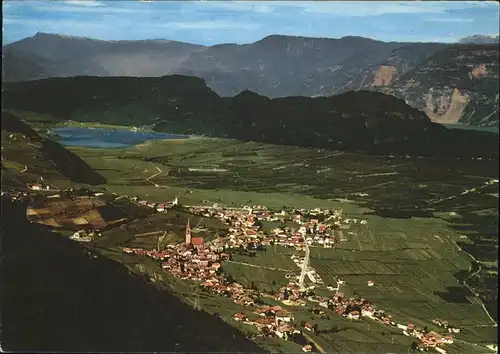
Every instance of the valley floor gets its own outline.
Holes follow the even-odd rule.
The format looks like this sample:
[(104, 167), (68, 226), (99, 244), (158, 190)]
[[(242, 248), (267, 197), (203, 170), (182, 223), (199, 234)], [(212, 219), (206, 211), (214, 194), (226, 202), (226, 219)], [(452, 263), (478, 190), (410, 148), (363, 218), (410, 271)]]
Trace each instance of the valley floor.
[[(228, 206), (264, 205), (271, 209), (312, 208), (342, 209), (346, 217), (366, 220), (367, 224), (345, 230), (346, 240), (334, 249), (311, 248), (311, 264), (327, 285), (334, 284), (340, 276), (346, 283), (343, 292), (348, 296), (358, 295), (371, 301), (401, 322), (431, 327), (433, 318), (446, 319), (463, 330), (446, 349), (450, 353), (485, 353), (487, 345), (497, 342), (496, 326), (489, 315), (496, 316), (496, 294), (491, 279), (496, 277), (498, 238), (498, 161), (476, 160), (425, 159), (416, 157), (371, 156), (331, 151), (277, 146), (218, 139), (197, 138), (184, 140), (150, 142), (133, 148), (112, 150), (77, 148), (69, 149), (107, 179), (107, 183), (91, 189), (161, 203), (178, 198), (183, 205), (211, 205), (216, 203)], [(197, 223), (197, 217), (172, 211), (153, 215), (118, 228), (105, 231), (97, 249), (100, 254), (126, 264), (129, 269), (152, 276), (163, 274), (159, 282), (189, 303), (196, 303), (209, 313), (218, 313), (224, 320), (248, 335), (255, 335), (245, 325), (235, 322), (232, 315), (245, 310), (228, 299), (206, 294), (194, 296), (192, 283), (168, 277), (158, 263), (134, 256), (124, 256), (120, 247), (154, 248), (158, 236), (153, 232), (169, 228), (172, 232), (167, 243), (177, 243), (182, 240), (186, 219)], [(335, 333), (311, 334), (313, 341), (327, 352), (357, 352), (371, 350), (401, 352), (409, 349), (412, 339), (367, 320), (351, 321), (331, 315), (328, 322), (298, 308), (295, 317), (328, 328), (333, 323), (343, 329)], [(223, 270), (247, 286), (254, 285), (266, 291), (276, 291), (286, 280), (287, 271), (297, 274), (298, 268), (290, 259), (290, 248), (272, 247), (254, 257), (236, 254)], [(253, 339), (270, 351), (298, 351), (300, 347), (281, 339)], [(28, 160), (14, 160), (8, 170), (23, 182), (23, 175), (33, 170)], [(55, 186), (66, 187), (60, 176), (47, 177), (41, 165), (33, 171), (51, 180)], [(212, 230), (221, 230), (223, 226), (208, 220), (200, 221), (200, 225)], [(373, 280), (377, 286), (367, 287), (367, 280)], [(269, 230), (278, 225), (271, 223), (264, 228)], [(476, 269), (471, 257), (482, 265)], [(489, 314), (484, 310), (481, 300), (488, 306)], [(466, 286), (477, 292), (474, 296)]]

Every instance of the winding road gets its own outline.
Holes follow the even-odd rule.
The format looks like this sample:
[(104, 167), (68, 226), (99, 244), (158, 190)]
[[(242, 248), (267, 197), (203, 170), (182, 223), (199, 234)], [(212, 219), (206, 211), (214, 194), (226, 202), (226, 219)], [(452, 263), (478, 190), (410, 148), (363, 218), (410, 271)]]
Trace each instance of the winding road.
[[(479, 269), (475, 272), (473, 274), (469, 274), (469, 276), (465, 279), (463, 283), (469, 290), (479, 301), (484, 311), (492, 322), (494, 324), (488, 325), (482, 325), (480, 326), (489, 327), (487, 326), (493, 327), (497, 327), (498, 325), (494, 318), (492, 318), (492, 317), (486, 308), (485, 304), (481, 300), (478, 293), (471, 287), (467, 284), (466, 280), (478, 274), (481, 269), (481, 265), (480, 264), (475, 257), (466, 251), (461, 248), (449, 235), (446, 235), (449, 240), (454, 244), (458, 251), (462, 252), (468, 256), (474, 262), (478, 264)], [(469, 272), (471, 267), (470, 265)]]
[(151, 176), (145, 179), (147, 181), (153, 184), (155, 187), (159, 188), (163, 187), (151, 181), (151, 179), (157, 176), (163, 172), (158, 166), (155, 166), (155, 167), (157, 170), (157, 172)]

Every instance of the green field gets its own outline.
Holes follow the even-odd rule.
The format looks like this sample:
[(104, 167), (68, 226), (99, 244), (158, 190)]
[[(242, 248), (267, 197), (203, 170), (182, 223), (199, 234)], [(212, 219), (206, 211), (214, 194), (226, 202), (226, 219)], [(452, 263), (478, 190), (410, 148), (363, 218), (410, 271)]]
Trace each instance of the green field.
[(456, 129), (473, 130), (486, 132), (490, 132), (498, 134), (499, 132), (499, 128), (494, 126), (490, 127), (475, 126), (471, 125), (463, 124), (441, 124), (444, 126), (449, 129)]
[(146, 218), (136, 220), (121, 227), (112, 229), (104, 232), (101, 238), (97, 241), (99, 245), (106, 246), (121, 246), (149, 248), (156, 248), (158, 237), (163, 235), (163, 232), (167, 232), (166, 238), (163, 243), (166, 244), (183, 242), (185, 234), (185, 227), (189, 219), (192, 229), (193, 235), (203, 237), (205, 241), (209, 241), (216, 237), (218, 231), (226, 231), (228, 226), (214, 219), (206, 218), (183, 212), (174, 210), (167, 213), (160, 213), (154, 214)]
[[(177, 196), (183, 205), (222, 203), (228, 205), (262, 204), (272, 208), (342, 208), (346, 217), (368, 220), (366, 225), (353, 225), (349, 230), (342, 230), (347, 239), (334, 249), (311, 248), (311, 262), (327, 285), (335, 285), (335, 278), (340, 277), (348, 283), (341, 290), (348, 295), (356, 294), (370, 300), (402, 323), (412, 322), (423, 327), (436, 317), (448, 320), (462, 329), (463, 333), (455, 337), (464, 341), (445, 347), (450, 352), (487, 352), (483, 345), (476, 347), (468, 343), (486, 344), (496, 342), (496, 331), (477, 299), (457, 280), (457, 273), (470, 274), (471, 258), (457, 248), (455, 241), (485, 265), (477, 277), (492, 271), (498, 244), (498, 199), (490, 195), (498, 192), (498, 184), (464, 195), (460, 194), (466, 189), (482, 187), (485, 181), (498, 178), (497, 161), (402, 158), (363, 155), (313, 149), (288, 147), (219, 139), (194, 138), (181, 140), (156, 141), (125, 149), (103, 149), (69, 148), (108, 180), (96, 188), (158, 202), (170, 200)], [(314, 335), (328, 352), (405, 352), (413, 339), (396, 334), (389, 336), (387, 327), (365, 321), (351, 322), (332, 314), (331, 320), (348, 328), (337, 333)], [(273, 247), (253, 257), (234, 254), (233, 261), (223, 264), (223, 270), (247, 286), (253, 284), (263, 290), (274, 291), (287, 282), (285, 275), (289, 273), (299, 274), (299, 268), (288, 258), (293, 249)], [(191, 216), (176, 212), (152, 216), (104, 233), (100, 247), (113, 250), (115, 246), (154, 247), (158, 236), (137, 236), (137, 234), (169, 229), (168, 243), (182, 240), (186, 221)], [(63, 186), (68, 180), (59, 175), (47, 173), (51, 167), (36, 160), (36, 150), (12, 141), (8, 147), (16, 152), (2, 175), (23, 179), (31, 173), (43, 175), (57, 186)], [(211, 311), (222, 310), (227, 320), (238, 309), (227, 300), (199, 294), (201, 304)], [(183, 282), (165, 279), (181, 295), (192, 299), (192, 289)], [(222, 226), (209, 220), (202, 220), (207, 230), (203, 236), (209, 238)], [(492, 296), (492, 288), (476, 280), (482, 296)], [(312, 315), (297, 309), (299, 318), (307, 319)], [(29, 165), (26, 176), (18, 171), (22, 164)], [(374, 287), (367, 287), (368, 279), (377, 282)], [(316, 319), (324, 328), (331, 325)], [(124, 255), (113, 255), (123, 261)], [(195, 217), (190, 225), (199, 223)], [(269, 223), (265, 229), (277, 226)], [(159, 274), (165, 274), (157, 265)]]
[[(358, 225), (344, 231), (349, 241), (341, 243), (335, 251), (328, 249), (313, 249), (313, 263), (317, 264), (327, 283), (331, 281), (330, 275), (342, 275), (350, 288), (377, 302), (396, 316), (407, 317), (409, 321), (427, 321), (439, 315), (464, 326), (490, 323), (480, 306), (468, 303), (452, 303), (444, 301), (435, 292), (448, 293), (447, 287), (464, 289), (453, 276), (460, 270), (468, 271), (470, 259), (459, 252), (450, 240), (460, 241), (456, 226), (431, 217), (438, 212), (446, 214), (456, 209), (462, 214), (495, 207), (496, 199), (485, 194), (498, 189), (495, 185), (463, 197), (459, 194), (465, 189), (482, 186), (486, 180), (499, 177), (493, 162), (481, 160), (403, 159), (380, 156), (368, 156), (321, 150), (277, 146), (217, 139), (196, 138), (176, 141), (156, 141), (119, 151), (72, 148), (74, 152), (108, 178), (108, 190), (143, 196), (158, 200), (172, 198), (177, 194), (183, 204), (194, 204), (219, 202), (230, 205), (263, 204), (273, 208), (290, 207), (312, 208), (317, 207), (342, 208), (348, 217), (368, 220), (368, 225)], [(269, 278), (276, 281), (284, 274), (253, 273), (244, 267), (234, 272), (242, 272), (256, 283), (265, 283)], [(421, 218), (388, 218), (368, 214), (370, 209), (375, 211), (386, 208), (394, 214), (410, 210)], [(244, 261), (271, 267), (280, 263), (260, 256)], [(227, 172), (191, 172), (189, 168), (219, 168)], [(143, 180), (159, 171), (155, 167), (161, 168), (162, 172), (150, 180), (163, 187), (152, 190), (151, 183)], [(455, 199), (438, 203), (433, 202), (451, 195), (459, 195)], [(366, 280), (374, 280), (378, 285), (372, 288), (366, 286)], [(425, 311), (413, 310), (413, 303), (421, 304)], [(467, 203), (469, 207), (465, 211), (461, 206)]]
[[(289, 204), (307, 207), (338, 205), (327, 201), (339, 198), (348, 199), (358, 204), (366, 204), (372, 207), (399, 207), (404, 210), (416, 202), (420, 205), (440, 194), (458, 194), (465, 188), (477, 186), (478, 180), (467, 178), (468, 174), (480, 175), (485, 179), (496, 178), (498, 172), (492, 166), (492, 162), (472, 160), (461, 161), (434, 159), (410, 159), (372, 156), (303, 148), (284, 147), (257, 143), (244, 143), (232, 140), (193, 138), (192, 139), (157, 141), (126, 149), (98, 149), (70, 148), (106, 177), (110, 188), (123, 191), (126, 186), (130, 192), (156, 198), (166, 198), (181, 192), (181, 198), (190, 202), (221, 201), (227, 204), (255, 202), (265, 202), (274, 208)], [(225, 172), (194, 172), (188, 169), (225, 169)], [(157, 167), (161, 169), (160, 173), (149, 182), (144, 180), (158, 173)], [(153, 182), (163, 187), (152, 191)], [(349, 212), (350, 203), (343, 203), (345, 211)], [(455, 170), (464, 170), (463, 175), (456, 175)], [(355, 193), (364, 193), (368, 195), (359, 196)], [(192, 195), (184, 194), (191, 189)], [(442, 168), (444, 162), (447, 168)]]

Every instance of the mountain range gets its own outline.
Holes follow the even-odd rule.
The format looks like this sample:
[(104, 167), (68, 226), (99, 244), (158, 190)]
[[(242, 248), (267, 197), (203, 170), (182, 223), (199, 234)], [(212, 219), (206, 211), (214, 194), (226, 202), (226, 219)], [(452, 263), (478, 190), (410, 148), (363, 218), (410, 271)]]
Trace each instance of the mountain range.
[(234, 96), (246, 90), (271, 98), (294, 96), (329, 96), (353, 90), (376, 90), (404, 99), (409, 105), (424, 111), (434, 122), (467, 124), (499, 127), (498, 92), (499, 68), (499, 49), (497, 44), (459, 44), (383, 42), (361, 37), (345, 37), (338, 39), (272, 35), (249, 45), (222, 44), (209, 47), (181, 42), (163, 40), (107, 41), (43, 33), (33, 36), (4, 46), (3, 81), (23, 81), (51, 77), (68, 77), (80, 75), (105, 76), (157, 77), (175, 74), (202, 78), (212, 90), (222, 97)]
[(291, 97), (270, 99), (247, 90), (233, 97), (221, 97), (207, 86), (205, 80), (194, 77), (173, 75), (157, 78), (105, 77), (80, 77), (43, 79), (27, 82), (3, 83), (3, 109), (18, 113), (26, 112), (56, 121), (74, 120), (84, 122), (95, 121), (103, 123), (140, 126), (155, 124), (155, 130), (174, 133), (201, 135), (277, 144), (371, 153), (445, 157), (498, 157), (498, 135), (473, 131), (449, 129), (432, 122), (425, 113), (409, 106), (401, 99), (383, 93), (365, 90), (348, 92), (328, 97)]

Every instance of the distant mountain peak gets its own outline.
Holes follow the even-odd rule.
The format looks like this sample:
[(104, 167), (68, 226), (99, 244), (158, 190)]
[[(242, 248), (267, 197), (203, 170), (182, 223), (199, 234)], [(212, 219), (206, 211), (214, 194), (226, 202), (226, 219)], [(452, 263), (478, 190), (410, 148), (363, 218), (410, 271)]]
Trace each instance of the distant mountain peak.
[(269, 100), (269, 98), (265, 96), (263, 96), (257, 93), (250, 90), (244, 90), (242, 91), (233, 97), (236, 99), (240, 99), (244, 98), (246, 99), (255, 98)]
[(475, 34), (477, 35), (473, 35), (461, 38), (458, 43), (467, 44), (492, 44), (499, 43), (500, 39), (499, 34), (489, 34), (485, 35), (479, 34)]
[(101, 41), (103, 40), (86, 37), (63, 34), (61, 34), (42, 32), (38, 32), (32, 37), (33, 39), (50, 38), (62, 39), (81, 40), (97, 41)]
[[(62, 34), (42, 32), (37, 32), (34, 36), (29, 38), (35, 39), (50, 38), (58, 39), (79, 40), (83, 40), (99, 42), (116, 43), (120, 42), (123, 43), (127, 42), (128, 43), (142, 43), (146, 42), (153, 43), (165, 43), (176, 42), (176, 41), (165, 39), (158, 38), (152, 39), (130, 40), (106, 40), (100, 39), (81, 36)], [(183, 42), (178, 42), (181, 43)]]

